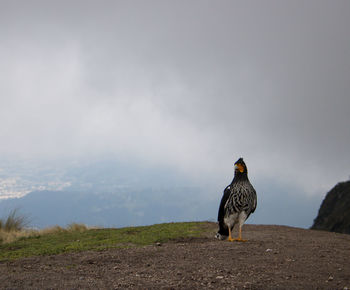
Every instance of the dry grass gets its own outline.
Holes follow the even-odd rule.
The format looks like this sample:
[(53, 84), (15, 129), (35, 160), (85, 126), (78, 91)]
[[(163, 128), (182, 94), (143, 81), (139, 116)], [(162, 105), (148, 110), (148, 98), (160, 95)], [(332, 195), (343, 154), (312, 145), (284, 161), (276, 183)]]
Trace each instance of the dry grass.
[(2, 231), (9, 232), (16, 231), (20, 231), (26, 227), (29, 223), (29, 221), (27, 217), (22, 215), (19, 215), (17, 209), (15, 209), (11, 211), (6, 219), (7, 220), (1, 219), (0, 220), (0, 230)]
[(46, 235), (63, 233), (70, 232), (77, 232), (81, 233), (90, 229), (92, 229), (83, 224), (79, 224), (73, 223), (64, 228), (63, 228), (59, 226), (55, 226), (47, 228), (45, 228), (41, 230), (30, 229), (26, 229), (6, 231), (5, 230), (0, 228), (0, 244), (10, 243), (20, 239), (21, 238), (31, 237), (36, 236), (41, 236)]
[(83, 224), (73, 223), (64, 228), (63, 228), (59, 226), (54, 226), (37, 231), (38, 236), (39, 235), (54, 234), (66, 232), (83, 232), (89, 229), (91, 229), (90, 228)]
[(10, 243), (25, 237), (40, 236), (50, 234), (54, 234), (66, 232), (77, 232), (81, 233), (89, 229), (86, 225), (82, 224), (73, 223), (69, 225), (65, 228), (59, 226), (55, 226), (39, 230), (29, 229), (25, 227), (29, 224), (28, 219), (24, 216), (18, 214), (18, 210), (16, 209), (11, 211), (6, 219), (0, 219), (0, 244)]
[(25, 229), (17, 231), (13, 231), (7, 232), (9, 231), (0, 230), (0, 244), (10, 243), (15, 241), (21, 238), (29, 237), (38, 235), (37, 231), (28, 229)]
[(22, 215), (19, 215), (17, 209), (13, 209), (9, 214), (6, 219), (0, 219), (0, 243), (9, 243), (23, 237), (28, 237), (33, 235), (33, 232), (34, 231), (30, 230), (24, 228), (29, 224), (29, 221), (27, 217)]
[(68, 225), (67, 229), (68, 231), (83, 232), (89, 229), (86, 225), (83, 224), (73, 223), (69, 225)]

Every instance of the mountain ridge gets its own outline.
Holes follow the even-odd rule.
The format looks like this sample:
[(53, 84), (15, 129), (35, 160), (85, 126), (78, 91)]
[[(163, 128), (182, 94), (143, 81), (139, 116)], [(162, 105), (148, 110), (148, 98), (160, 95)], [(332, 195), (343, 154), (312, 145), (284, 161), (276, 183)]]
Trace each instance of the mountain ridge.
[(324, 230), (334, 232), (350, 234), (350, 181), (343, 181), (345, 182), (340, 182), (336, 185), (328, 192), (323, 201), (321, 205), (317, 216), (315, 219), (311, 229)]

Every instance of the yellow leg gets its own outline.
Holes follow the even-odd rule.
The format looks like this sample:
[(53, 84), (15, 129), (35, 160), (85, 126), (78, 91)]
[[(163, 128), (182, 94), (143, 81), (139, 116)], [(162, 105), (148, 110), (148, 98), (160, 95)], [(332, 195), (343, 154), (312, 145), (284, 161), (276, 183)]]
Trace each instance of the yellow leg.
[(228, 241), (234, 241), (234, 239), (232, 237), (231, 229), (229, 226), (228, 230), (229, 228), (229, 234)]
[(242, 228), (240, 225), (239, 230), (239, 234), (238, 238), (233, 239), (231, 234), (231, 230), (229, 227), (229, 236), (228, 241), (234, 242), (233, 241), (241, 242), (245, 242), (248, 240), (243, 240), (242, 237)]
[(242, 232), (241, 234), (242, 230), (242, 228), (243, 227), (239, 226), (239, 237), (236, 239), (234, 240), (241, 242), (245, 242), (248, 240), (243, 240), (242, 237)]

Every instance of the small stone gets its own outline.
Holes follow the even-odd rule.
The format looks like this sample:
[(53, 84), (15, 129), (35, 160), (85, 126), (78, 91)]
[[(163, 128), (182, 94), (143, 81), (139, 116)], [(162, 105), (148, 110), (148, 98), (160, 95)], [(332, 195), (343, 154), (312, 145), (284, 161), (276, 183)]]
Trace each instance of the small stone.
[(334, 279), (334, 277), (333, 276), (329, 276), (328, 279), (328, 281), (333, 281)]
[(161, 246), (162, 245), (159, 241), (158, 243), (157, 241), (156, 246)]
[(271, 252), (272, 250), (273, 249), (268, 249), (270, 248), (266, 249), (266, 252)]
[(223, 279), (225, 277), (221, 276), (217, 276), (216, 279)]

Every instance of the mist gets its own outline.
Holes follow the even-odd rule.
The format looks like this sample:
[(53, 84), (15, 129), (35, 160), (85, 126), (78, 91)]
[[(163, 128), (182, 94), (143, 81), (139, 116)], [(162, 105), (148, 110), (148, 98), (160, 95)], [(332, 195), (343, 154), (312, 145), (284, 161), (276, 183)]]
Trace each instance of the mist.
[(0, 5), (0, 32), (2, 36), (0, 48), (0, 158), (29, 159), (51, 162), (59, 160), (84, 160), (103, 158), (120, 158), (148, 166), (171, 168), (188, 177), (196, 184), (210, 184), (220, 191), (232, 180), (232, 165), (240, 156), (247, 162), (251, 182), (259, 185), (270, 181), (270, 187), (259, 186), (264, 189), (260, 196), (267, 196), (274, 186), (283, 185), (287, 191), (294, 189), (297, 197), (322, 196), (337, 182), (348, 178), (350, 159), (349, 149), (350, 83), (350, 3), (346, 1), (296, 1), (290, 2), (262, 1), (190, 1), (62, 1), (58, 2), (36, 1), (2, 1)]

